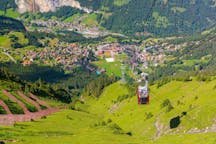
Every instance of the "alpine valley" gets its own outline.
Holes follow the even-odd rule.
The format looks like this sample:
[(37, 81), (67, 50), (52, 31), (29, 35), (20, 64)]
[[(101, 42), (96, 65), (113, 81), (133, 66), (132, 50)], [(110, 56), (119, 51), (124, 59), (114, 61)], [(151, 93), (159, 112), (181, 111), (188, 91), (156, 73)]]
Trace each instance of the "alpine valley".
[(0, 0), (0, 144), (122, 144), (216, 144), (216, 0)]

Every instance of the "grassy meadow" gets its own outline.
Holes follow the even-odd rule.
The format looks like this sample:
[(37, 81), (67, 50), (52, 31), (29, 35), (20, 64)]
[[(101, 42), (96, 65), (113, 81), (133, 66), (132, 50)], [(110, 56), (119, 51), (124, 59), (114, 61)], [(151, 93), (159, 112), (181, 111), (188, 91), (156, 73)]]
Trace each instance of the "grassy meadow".
[[(201, 130), (212, 126), (216, 117), (215, 112), (216, 107), (215, 103), (216, 97), (216, 80), (208, 82), (201, 82), (194, 80), (190, 82), (183, 82), (173, 81), (158, 88), (156, 84), (150, 87), (150, 104), (146, 105), (138, 105), (136, 96), (119, 100), (120, 96), (129, 94), (126, 86), (118, 82), (106, 87), (100, 98), (96, 99), (97, 98), (84, 97), (84, 103), (77, 103), (75, 107), (76, 110), (63, 110), (58, 112), (43, 119), (27, 122), (18, 123), (13, 126), (0, 126), (0, 139), (5, 140), (9, 143), (26, 144), (28, 143), (35, 144), (59, 143), (62, 144), (72, 143), (79, 144), (102, 144), (122, 144), (132, 143), (137, 144), (147, 143), (158, 144), (170, 143), (177, 144), (198, 144), (196, 143), (205, 144), (214, 144), (216, 141), (216, 133), (211, 132), (189, 133), (192, 128), (196, 128)], [(170, 129), (170, 120), (180, 115), (180, 123), (176, 128)], [(162, 105), (167, 98), (173, 107), (169, 111), (166, 106), (162, 108)], [(160, 130), (156, 129), (157, 124), (161, 126)], [(187, 114), (182, 115), (183, 111)], [(160, 134), (156, 136), (157, 132)]]

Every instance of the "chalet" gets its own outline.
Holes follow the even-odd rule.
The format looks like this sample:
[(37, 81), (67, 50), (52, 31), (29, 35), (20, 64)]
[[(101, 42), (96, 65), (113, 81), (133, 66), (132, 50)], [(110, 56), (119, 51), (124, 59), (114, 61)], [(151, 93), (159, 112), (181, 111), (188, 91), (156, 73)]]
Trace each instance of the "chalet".
[(26, 60), (22, 62), (23, 67), (24, 66), (27, 66), (32, 64), (32, 61), (28, 60)]

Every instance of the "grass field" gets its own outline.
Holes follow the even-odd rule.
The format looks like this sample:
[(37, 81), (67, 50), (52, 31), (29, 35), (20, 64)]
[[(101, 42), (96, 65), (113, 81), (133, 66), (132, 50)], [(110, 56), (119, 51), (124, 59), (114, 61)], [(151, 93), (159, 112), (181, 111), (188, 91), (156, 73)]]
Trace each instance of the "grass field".
[(73, 23), (75, 19), (81, 16), (81, 14), (77, 13), (79, 14), (75, 14), (65, 19), (64, 22), (72, 22)]
[(129, 3), (131, 1), (129, 0), (114, 0), (114, 5), (119, 6), (121, 6)]
[(93, 14), (88, 15), (87, 17), (82, 20), (82, 22), (88, 26), (89, 27), (98, 26), (97, 15), (93, 13)]
[(101, 61), (97, 61), (93, 62), (93, 64), (99, 67), (107, 69), (106, 70), (106, 74), (110, 75), (114, 75), (112, 74), (119, 76), (121, 76), (121, 68), (120, 70), (121, 63), (118, 61), (109, 63), (104, 60), (99, 60)]
[[(107, 62), (105, 59), (103, 59), (96, 61), (95, 61), (91, 63), (101, 68), (105, 68), (106, 70), (106, 74), (109, 75), (109, 76), (114, 74), (115, 75), (121, 77), (122, 75), (121, 65), (121, 61), (122, 61), (128, 58), (128, 56), (123, 54), (115, 56), (115, 62), (109, 62), (111, 63)], [(131, 71), (129, 67), (128, 69), (128, 65), (125, 64), (124, 67), (125, 65), (125, 69), (124, 71), (126, 74), (131, 75)]]
[(10, 48), (11, 46), (10, 38), (7, 36), (0, 36), (0, 47)]
[[(128, 98), (122, 101), (118, 101), (118, 97), (122, 95), (128, 94), (127, 88), (119, 82), (118, 82), (107, 87), (98, 99), (93, 99), (85, 96), (85, 103), (76, 105), (76, 108), (81, 111), (63, 110), (44, 119), (37, 120), (32, 122), (28, 122), (18, 123), (14, 126), (0, 127), (0, 139), (5, 140), (10, 140), (8, 143), (13, 140), (18, 144), (25, 144), (29, 143), (34, 144), (61, 143), (90, 144), (94, 143), (113, 144), (118, 144), (133, 143), (137, 144), (150, 143), (163, 144), (167, 143), (180, 144), (198, 144), (214, 144), (216, 141), (216, 133), (211, 132), (196, 134), (187, 134), (186, 132), (193, 128), (203, 129), (212, 125), (216, 116), (215, 112), (216, 106), (215, 104), (216, 96), (215, 90), (216, 80), (209, 82), (200, 82), (196, 81), (188, 82), (181, 82), (173, 81), (159, 88), (155, 85), (150, 87), (151, 93), (150, 104), (146, 105), (137, 105), (137, 97)], [(169, 125), (170, 119), (181, 114), (183, 111), (188, 113), (186, 115), (181, 117), (181, 121), (178, 127), (170, 130)], [(168, 98), (174, 108), (170, 112), (166, 112), (166, 108), (161, 108), (161, 103)], [(157, 120), (163, 127), (158, 138), (155, 138), (155, 134), (157, 130), (155, 126)], [(149, 112), (153, 115), (148, 116)]]
[[(12, 9), (8, 9), (6, 12), (6, 13), (5, 17), (6, 16), (13, 18), (17, 18), (21, 15), (20, 14)], [(4, 11), (0, 11), (0, 15), (4, 15)]]

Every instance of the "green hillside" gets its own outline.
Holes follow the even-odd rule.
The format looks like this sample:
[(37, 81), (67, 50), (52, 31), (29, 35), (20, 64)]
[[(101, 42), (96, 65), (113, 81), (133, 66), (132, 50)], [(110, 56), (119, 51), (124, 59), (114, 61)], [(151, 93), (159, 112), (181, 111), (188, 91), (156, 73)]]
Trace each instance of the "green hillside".
[[(142, 36), (152, 34), (157, 35), (163, 35), (189, 34), (199, 32), (215, 24), (216, 19), (215, 15), (216, 9), (215, 5), (215, 1), (211, 0), (187, 1), (183, 1), (153, 0), (102, 0), (104, 1), (97, 0), (93, 2), (89, 0), (87, 2), (83, 0), (79, 0), (82, 6), (91, 7), (96, 10), (102, 11), (104, 16), (101, 20), (103, 23), (102, 25), (108, 29), (117, 32), (123, 33), (129, 35), (134, 34)], [(109, 13), (111, 13), (109, 17), (103, 18)]]
[[(149, 105), (138, 105), (136, 96), (120, 100), (118, 97), (129, 94), (125, 86), (118, 82), (105, 88), (103, 94), (97, 99), (95, 99), (84, 97), (84, 104), (76, 103), (75, 108), (80, 111), (64, 110), (57, 113), (44, 119), (38, 120), (34, 122), (18, 123), (14, 126), (8, 127), (0, 127), (0, 128), (5, 129), (0, 131), (1, 139), (8, 140), (15, 140), (18, 144), (29, 143), (35, 144), (52, 143), (83, 143), (87, 144), (98, 143), (102, 143), (106, 144), (113, 143), (119, 144), (120, 143), (172, 143), (179, 144), (186, 143), (195, 144), (198, 142), (201, 144), (207, 143), (212, 144), (216, 142), (215, 127), (212, 126), (215, 124), (215, 111), (216, 106), (214, 102), (216, 101), (215, 88), (216, 80), (208, 82), (200, 82), (195, 80), (190, 82), (183, 82), (173, 81), (157, 89), (157, 84), (150, 87), (151, 92), (150, 95), (151, 96)], [(170, 129), (170, 120), (179, 116), (180, 118), (180, 123), (176, 128)], [(195, 128), (202, 131), (196, 133), (191, 130)], [(164, 102), (167, 98), (171, 103), (164, 105)], [(169, 107), (171, 105), (171, 110)]]
[(26, 31), (24, 26), (21, 21), (8, 17), (2, 16), (0, 16), (0, 32), (3, 33), (10, 31), (19, 31), (23, 32)]
[[(83, 22), (91, 26), (100, 24), (100, 27), (103, 27), (109, 30), (127, 35), (146, 36), (152, 36), (150, 35), (159, 36), (182, 35), (188, 35), (203, 31), (216, 24), (216, 20), (215, 13), (216, 13), (215, 0), (184, 1), (152, 0), (87, 0), (76, 0), (79, 1), (81, 6), (89, 8), (94, 10), (94, 12), (90, 13), (88, 19)], [(79, 14), (84, 14), (84, 12), (75, 8), (70, 7), (66, 6), (60, 8), (55, 12), (38, 13), (36, 14), (25, 13), (20, 15), (16, 12), (15, 13), (17, 6), (14, 0), (5, 0), (0, 2), (0, 15), (5, 15), (11, 17), (16, 18), (20, 16), (24, 19), (49, 19), (53, 18), (68, 22), (73, 20), (73, 16)]]

